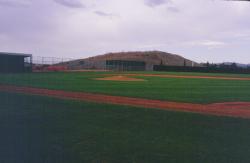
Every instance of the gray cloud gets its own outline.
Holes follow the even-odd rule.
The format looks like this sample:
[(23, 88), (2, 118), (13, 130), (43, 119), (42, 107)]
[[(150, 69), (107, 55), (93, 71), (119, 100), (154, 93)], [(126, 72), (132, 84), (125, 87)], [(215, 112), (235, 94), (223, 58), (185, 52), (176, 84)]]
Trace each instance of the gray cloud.
[(166, 8), (168, 9), (167, 10), (170, 12), (177, 13), (181, 11), (176, 7), (170, 6)]
[(95, 14), (99, 16), (106, 17), (110, 18), (119, 17), (118, 15), (112, 13), (108, 13), (101, 11), (98, 10), (94, 12)]
[(192, 46), (203, 46), (209, 48), (209, 49), (220, 48), (223, 46), (225, 46), (228, 44), (225, 42), (213, 40), (199, 40), (197, 41), (193, 41), (185, 43)]
[(31, 3), (31, 1), (29, 0), (0, 0), (0, 6), (15, 7), (25, 7), (30, 5)]
[(54, 0), (55, 2), (64, 6), (72, 8), (85, 8), (85, 5), (81, 2), (78, 0)]
[(144, 0), (144, 1), (147, 6), (153, 7), (161, 5), (168, 3), (171, 3), (173, 1), (169, 0)]

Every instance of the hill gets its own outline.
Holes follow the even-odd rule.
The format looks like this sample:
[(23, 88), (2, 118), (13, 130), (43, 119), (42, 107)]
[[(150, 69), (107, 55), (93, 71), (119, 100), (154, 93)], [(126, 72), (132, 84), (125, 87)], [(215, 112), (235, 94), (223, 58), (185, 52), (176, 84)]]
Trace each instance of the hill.
[(146, 63), (146, 70), (153, 70), (153, 65), (162, 65), (179, 66), (183, 66), (185, 61), (186, 66), (199, 66), (199, 64), (190, 60), (187, 59), (181, 56), (169, 53), (158, 51), (146, 51), (144, 52), (128, 52), (108, 53), (103, 55), (99, 55), (97, 56), (84, 59), (74, 60), (75, 61), (66, 62), (67, 66), (71, 69), (105, 69), (107, 60), (115, 60), (136, 61), (142, 61)]

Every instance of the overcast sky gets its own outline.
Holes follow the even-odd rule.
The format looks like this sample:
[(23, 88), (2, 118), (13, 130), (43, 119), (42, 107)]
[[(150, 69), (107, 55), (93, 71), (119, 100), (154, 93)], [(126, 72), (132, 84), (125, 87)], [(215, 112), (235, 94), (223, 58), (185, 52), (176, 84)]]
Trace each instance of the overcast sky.
[(214, 62), (233, 61), (245, 63), (250, 63), (250, 2), (241, 2), (217, 0), (0, 0), (0, 51), (32, 53), (37, 56), (50, 56), (70, 58), (83, 58), (109, 52), (158, 50), (178, 54), (201, 63), (207, 61)]

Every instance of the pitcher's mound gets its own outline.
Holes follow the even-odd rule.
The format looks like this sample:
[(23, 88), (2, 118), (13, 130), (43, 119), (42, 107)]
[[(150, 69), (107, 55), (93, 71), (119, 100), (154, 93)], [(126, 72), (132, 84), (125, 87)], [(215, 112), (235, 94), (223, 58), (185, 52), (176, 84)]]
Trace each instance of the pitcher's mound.
[(118, 76), (107, 77), (101, 78), (97, 78), (94, 80), (98, 80), (113, 81), (146, 81), (144, 79), (140, 79), (124, 76), (120, 75)]

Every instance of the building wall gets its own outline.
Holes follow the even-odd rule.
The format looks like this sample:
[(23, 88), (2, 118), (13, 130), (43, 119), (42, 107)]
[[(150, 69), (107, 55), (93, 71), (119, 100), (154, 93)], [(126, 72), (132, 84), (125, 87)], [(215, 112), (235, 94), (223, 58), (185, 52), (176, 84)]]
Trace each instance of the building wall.
[(124, 71), (144, 71), (146, 70), (146, 66), (145, 62), (136, 61), (132, 61), (116, 60), (107, 60), (106, 63), (106, 68), (107, 70)]
[(104, 70), (106, 67), (106, 62), (104, 61), (97, 61), (93, 62), (95, 61), (83, 60), (78, 60), (80, 61), (75, 61), (68, 64), (66, 62), (66, 66), (67, 66), (69, 70), (74, 70), (87, 69), (100, 70)]
[(26, 69), (24, 65), (24, 57), (22, 56), (18, 56), (4, 55), (0, 55), (0, 72), (3, 73), (16, 73), (25, 72), (26, 70)]

